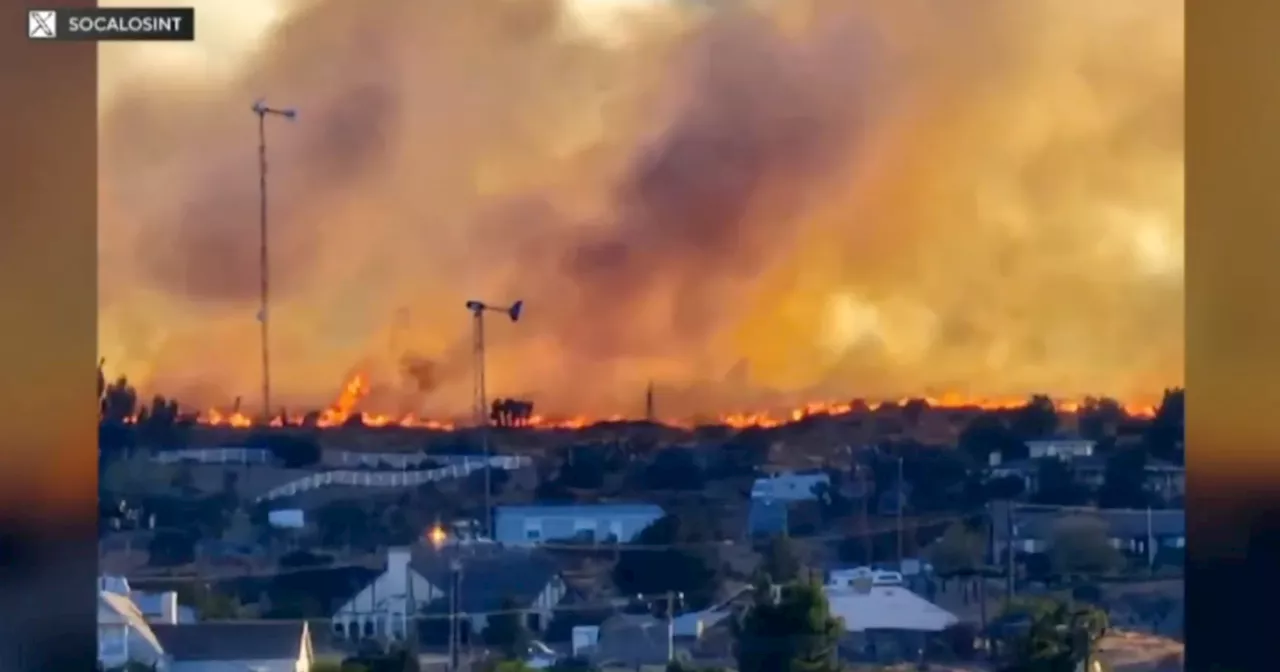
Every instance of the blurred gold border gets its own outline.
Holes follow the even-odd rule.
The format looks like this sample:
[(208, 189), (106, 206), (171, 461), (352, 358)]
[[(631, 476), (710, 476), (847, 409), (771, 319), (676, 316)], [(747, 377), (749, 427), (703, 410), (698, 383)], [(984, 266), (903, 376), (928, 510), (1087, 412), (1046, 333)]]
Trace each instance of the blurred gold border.
[[(0, 406), (5, 416), (0, 442), (0, 514), (25, 521), (50, 516), (92, 530), (96, 520), (97, 426), (95, 369), (96, 357), (97, 189), (96, 46), (86, 43), (47, 43), (30, 40), (20, 32), (27, 23), (27, 3), (7, 0), (2, 5), (4, 34), (0, 39), (0, 83), (5, 109), (0, 121), (0, 140), (4, 161), (0, 184), (0, 350), (6, 357), (0, 372)], [(95, 6), (84, 0), (51, 0), (39, 3), (41, 8), (53, 9)]]
[(1271, 55), (1280, 40), (1280, 4), (1225, 0), (1187, 3), (1187, 302), (1187, 427), (1190, 541), (1193, 555), (1206, 560), (1240, 557), (1248, 545), (1254, 498), (1266, 496), (1280, 476), (1280, 343), (1275, 336), (1280, 325), (1280, 174), (1280, 81)]

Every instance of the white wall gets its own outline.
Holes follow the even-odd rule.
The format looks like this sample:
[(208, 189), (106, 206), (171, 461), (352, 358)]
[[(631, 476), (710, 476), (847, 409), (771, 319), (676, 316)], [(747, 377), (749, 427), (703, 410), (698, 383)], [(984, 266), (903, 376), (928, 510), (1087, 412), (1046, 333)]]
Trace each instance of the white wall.
[[(349, 638), (363, 638), (367, 624), (372, 626), (374, 635), (381, 636), (403, 634), (406, 626), (405, 621), (426, 605), (445, 593), (428, 583), (421, 575), (409, 569), (410, 549), (394, 549), (388, 552), (388, 569), (338, 610), (333, 617), (331, 628), (342, 623), (344, 635)], [(351, 635), (353, 627), (358, 636)]]

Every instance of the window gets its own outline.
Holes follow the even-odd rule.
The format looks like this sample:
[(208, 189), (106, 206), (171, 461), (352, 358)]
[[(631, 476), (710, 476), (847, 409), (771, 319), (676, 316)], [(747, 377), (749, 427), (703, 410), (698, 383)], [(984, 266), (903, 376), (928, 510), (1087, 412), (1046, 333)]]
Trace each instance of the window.
[(526, 521), (524, 526), (525, 540), (528, 541), (539, 541), (542, 537), (542, 528), (541, 521), (535, 521)]
[(586, 541), (595, 541), (597, 529), (597, 521), (593, 519), (575, 519), (574, 524), (574, 538)]

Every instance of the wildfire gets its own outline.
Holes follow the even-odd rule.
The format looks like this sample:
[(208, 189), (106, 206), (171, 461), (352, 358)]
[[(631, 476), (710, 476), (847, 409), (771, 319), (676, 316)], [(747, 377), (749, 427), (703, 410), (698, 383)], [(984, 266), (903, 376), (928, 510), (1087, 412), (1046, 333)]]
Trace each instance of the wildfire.
[[(371, 391), (366, 375), (356, 374), (344, 384), (335, 401), (325, 410), (309, 416), (281, 414), (271, 419), (269, 425), (274, 427), (312, 425), (323, 428), (339, 427), (348, 424), (357, 424), (368, 427), (400, 427), (447, 431), (455, 428), (455, 422), (423, 418), (412, 414), (401, 416), (371, 413), (359, 410), (359, 405)], [(743, 412), (722, 414), (709, 424), (718, 424), (738, 429), (775, 427), (809, 418), (844, 415), (856, 411), (854, 403), (811, 402), (785, 413)], [(923, 402), (933, 409), (946, 409), (984, 411), (1000, 411), (1018, 409), (1026, 404), (1026, 399), (972, 399), (959, 394), (946, 394), (939, 397), (921, 397), (891, 401), (866, 403), (867, 410), (875, 411), (887, 405), (902, 406), (910, 401)], [(618, 415), (600, 418), (581, 416), (559, 419), (534, 414), (522, 425), (528, 428), (548, 430), (554, 429), (567, 430), (579, 429), (602, 422), (622, 422), (629, 419)], [(199, 423), (208, 425), (247, 428), (256, 424), (254, 419), (238, 410), (230, 412), (211, 409), (198, 416)], [(1154, 416), (1156, 408), (1150, 405), (1124, 404), (1124, 411), (1131, 417), (1148, 418)], [(1057, 412), (1070, 415), (1079, 412), (1085, 402), (1071, 400), (1055, 400), (1054, 404)], [(667, 426), (689, 427), (695, 424), (687, 420), (662, 421)]]

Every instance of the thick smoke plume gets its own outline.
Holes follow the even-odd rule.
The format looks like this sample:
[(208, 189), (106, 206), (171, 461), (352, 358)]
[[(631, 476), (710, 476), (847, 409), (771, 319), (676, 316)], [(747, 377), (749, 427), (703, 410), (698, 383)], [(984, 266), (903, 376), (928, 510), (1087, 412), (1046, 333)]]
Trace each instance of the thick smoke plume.
[[(470, 402), (471, 326), (464, 301), (527, 302), (518, 325), (493, 314), (487, 324), (491, 391), (531, 397), (551, 411), (638, 414), (651, 379), (666, 410), (693, 413), (814, 397), (892, 397), (956, 392), (975, 396), (1108, 394), (1134, 401), (1182, 381), (1182, 3), (1165, 0), (953, 0), (797, 0), (731, 9), (634, 3), (603, 13), (602, 0), (383, 0), (359, 3), (321, 0), (288, 8), (231, 70), (206, 65), (122, 74), (132, 46), (105, 47), (102, 140), (101, 341), (109, 366), (191, 403), (219, 403), (257, 390), (258, 198), (255, 97), (300, 108), (297, 124), (269, 120), (273, 376), (281, 399), (295, 406), (325, 401), (353, 370), (374, 380), (372, 403), (436, 413), (462, 412)], [(223, 46), (245, 23), (212, 24), (206, 45)]]

